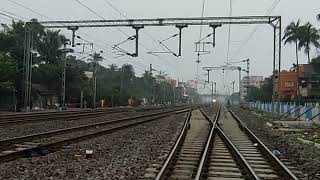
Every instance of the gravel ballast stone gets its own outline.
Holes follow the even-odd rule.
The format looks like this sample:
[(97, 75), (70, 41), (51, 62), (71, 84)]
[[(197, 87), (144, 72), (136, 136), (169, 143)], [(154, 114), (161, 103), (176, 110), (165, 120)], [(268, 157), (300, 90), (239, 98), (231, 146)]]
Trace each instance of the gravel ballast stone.
[[(0, 179), (37, 179), (41, 180), (52, 179), (90, 179), (94, 180), (99, 179), (138, 179), (144, 175), (145, 170), (151, 163), (160, 164), (164, 161), (167, 152), (173, 144), (172, 140), (176, 138), (176, 132), (182, 127), (186, 114), (179, 114), (142, 124), (131, 128), (125, 129), (106, 135), (79, 143), (67, 146), (56, 152), (44, 156), (29, 158), (25, 158), (5, 163), (0, 164)], [(93, 150), (92, 158), (87, 159), (85, 156), (85, 150)]]
[[(261, 117), (252, 111), (234, 107), (232, 109), (241, 120), (247, 125), (249, 129), (253, 131), (262, 142), (271, 150), (277, 150), (281, 152), (283, 156), (288, 159), (294, 169), (297, 169), (300, 173), (294, 173), (301, 179), (320, 179), (320, 151), (313, 145), (303, 143), (296, 138), (298, 137), (295, 132), (289, 133), (281, 131), (277, 128), (269, 127), (265, 124), (268, 122), (272, 122), (272, 119)], [(301, 172), (304, 174), (300, 174)]]

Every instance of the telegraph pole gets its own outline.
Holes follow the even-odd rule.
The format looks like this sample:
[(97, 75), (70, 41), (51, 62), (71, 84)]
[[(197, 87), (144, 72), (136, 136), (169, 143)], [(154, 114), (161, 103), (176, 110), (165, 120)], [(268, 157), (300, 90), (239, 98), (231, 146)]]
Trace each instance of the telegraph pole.
[(239, 75), (239, 104), (241, 104), (241, 93), (242, 95), (241, 90), (241, 67), (238, 67)]
[(217, 100), (217, 95), (216, 82), (214, 84), (215, 88), (214, 86), (215, 92), (215, 97)]
[(244, 61), (248, 62), (247, 63), (247, 89), (246, 87), (247, 91), (247, 102), (249, 99), (248, 100), (249, 97), (249, 89), (250, 81), (249, 72), (249, 68), (250, 60), (248, 59)]
[(97, 64), (97, 60), (96, 58), (98, 57), (93, 57), (94, 63), (93, 79), (93, 109), (96, 109), (96, 84), (97, 86), (96, 81), (96, 76), (97, 66), (96, 68)]
[(232, 96), (231, 94), (232, 100), (232, 104), (234, 104), (234, 89), (235, 81), (233, 81), (232, 84)]
[(66, 93), (66, 52), (67, 54), (66, 49), (66, 45), (67, 45), (65, 42), (64, 47), (64, 52), (65, 54), (63, 62), (62, 78), (62, 90), (61, 94), (62, 96), (61, 105), (62, 109), (65, 109), (65, 105)]
[(148, 97), (149, 104), (152, 104), (151, 98), (152, 88), (152, 72), (153, 68), (152, 70), (152, 64), (150, 64), (149, 71), (149, 99)]
[(212, 82), (211, 87), (211, 102), (213, 102), (214, 96), (214, 82)]

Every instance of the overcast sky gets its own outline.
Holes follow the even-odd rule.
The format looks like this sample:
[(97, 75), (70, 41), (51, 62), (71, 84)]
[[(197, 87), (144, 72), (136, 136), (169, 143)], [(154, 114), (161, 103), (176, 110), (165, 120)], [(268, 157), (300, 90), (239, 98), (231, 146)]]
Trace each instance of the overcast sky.
[[(155, 40), (163, 40), (177, 33), (177, 29), (173, 27), (148, 27), (140, 31), (147, 32), (140, 34), (140, 54), (138, 58), (133, 58), (126, 56), (115, 59), (116, 55), (112, 53), (111, 46), (125, 40), (127, 36), (115, 28), (94, 28), (80, 29), (78, 32), (82, 38), (95, 43), (95, 51), (104, 50), (103, 56), (107, 59), (102, 64), (106, 66), (112, 63), (120, 65), (124, 63), (129, 63), (134, 65), (137, 75), (141, 75), (148, 67), (151, 62), (154, 68), (165, 72), (174, 79), (187, 80), (194, 79), (197, 71), (195, 47), (194, 43), (199, 39), (200, 27), (196, 26), (184, 29), (183, 34), (183, 52), (182, 57), (177, 58), (171, 55), (160, 55), (160, 57), (152, 55), (146, 53), (149, 51), (158, 51), (163, 49), (147, 35), (151, 35)], [(251, 58), (251, 75), (257, 75), (268, 76), (272, 73), (273, 43), (273, 31), (270, 25), (262, 25), (248, 43), (241, 49), (240, 53), (234, 54), (256, 27), (256, 25), (232, 25), (231, 30), (230, 49), (229, 53), (230, 61)], [(82, 6), (74, 0), (1, 0), (1, 5), (0, 10), (5, 10), (28, 19), (36, 18), (41, 21), (50, 20), (69, 20), (102, 19)], [(172, 17), (201, 17), (202, 7), (202, 0), (106, 0), (112, 4), (126, 16), (130, 18), (149, 18)], [(316, 22), (316, 14), (320, 13), (320, 0), (281, 0), (273, 10), (270, 15), (282, 15), (283, 30), (292, 21), (296, 21), (300, 18), (303, 23), (310, 21), (316, 28), (320, 28), (320, 22)], [(218, 29), (217, 28), (216, 48), (207, 47), (212, 53), (200, 57), (201, 63), (199, 66), (199, 75), (204, 79), (204, 73), (201, 69), (202, 66), (216, 66), (223, 65), (227, 58), (228, 36), (228, 24)], [(265, 15), (267, 11), (276, 0), (232, 0), (232, 16), (257, 15)], [(116, 11), (107, 4), (105, 0), (78, 0), (106, 19), (119, 19), (123, 18), (120, 13)], [(205, 7), (204, 16), (229, 16), (229, 0), (205, 0)], [(225, 78), (221, 71), (216, 71), (211, 74), (211, 80), (218, 82), (218, 88), (220, 92), (227, 92), (224, 88), (224, 81), (228, 86), (234, 80), (236, 80), (236, 88), (238, 83), (238, 72), (229, 72)], [(294, 46), (284, 46), (282, 56), (282, 69), (289, 69), (295, 60)], [(177, 39), (172, 39), (165, 44), (174, 51), (177, 51), (178, 43)], [(134, 42), (129, 42), (122, 47), (133, 53), (134, 47)], [(301, 50), (300, 55), (300, 63), (307, 63), (307, 56)], [(134, 30), (130, 28), (121, 28), (122, 31), (130, 35), (134, 35)], [(212, 29), (205, 26), (203, 28), (203, 36), (211, 33)], [(35, 11), (34, 13), (12, 2), (13, 1), (19, 3)], [(8, 23), (10, 19), (0, 16), (0, 23)], [(62, 30), (65, 35), (70, 38), (71, 32)], [(310, 55), (315, 56), (315, 48)], [(81, 52), (81, 47), (76, 50)]]

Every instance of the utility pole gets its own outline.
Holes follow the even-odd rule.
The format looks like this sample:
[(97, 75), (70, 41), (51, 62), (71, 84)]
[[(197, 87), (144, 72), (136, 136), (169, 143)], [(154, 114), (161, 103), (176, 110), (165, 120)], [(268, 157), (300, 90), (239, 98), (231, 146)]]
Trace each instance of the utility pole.
[(152, 68), (152, 64), (150, 64), (149, 71), (149, 99), (148, 97), (149, 104), (152, 104), (151, 98), (152, 88), (152, 73), (153, 69)]
[(216, 83), (212, 82), (211, 87), (211, 102), (213, 102), (214, 96), (214, 84)]
[(166, 89), (165, 85), (166, 85), (164, 81), (163, 83), (163, 104), (165, 104), (166, 98)]
[(214, 84), (215, 88), (214, 86), (215, 92), (215, 97), (217, 100), (217, 95), (216, 82)]
[(173, 105), (175, 105), (175, 101), (176, 97), (174, 96), (176, 96), (175, 91), (175, 84), (173, 87)]
[(232, 84), (232, 96), (231, 94), (232, 100), (232, 104), (234, 104), (234, 89), (235, 81), (233, 81)]
[(83, 95), (83, 90), (81, 88), (80, 101), (80, 108), (83, 109), (84, 108), (83, 103), (83, 99), (84, 93)]
[(99, 57), (93, 57), (94, 63), (93, 79), (93, 109), (96, 109), (96, 84), (97, 86), (96, 82), (96, 78), (97, 64), (97, 58)]
[(244, 61), (248, 62), (247, 63), (247, 89), (246, 87), (247, 91), (247, 102), (249, 99), (248, 100), (249, 97), (249, 89), (250, 83), (249, 68), (250, 60), (248, 59)]
[(66, 49), (66, 45), (68, 44), (64, 43), (64, 53), (65, 53), (63, 61), (62, 79), (62, 89), (61, 96), (62, 94), (61, 105), (62, 109), (65, 109), (65, 105), (66, 93), (66, 52), (67, 54)]
[(31, 100), (32, 74), (32, 65), (33, 59), (32, 61), (33, 55), (32, 56), (33, 42), (33, 35), (31, 29), (28, 28), (28, 26), (26, 26), (25, 33), (25, 40), (24, 59), (24, 79), (25, 83), (24, 90), (24, 108), (26, 112), (30, 111), (31, 109)]
[(241, 90), (241, 67), (238, 67), (239, 75), (239, 104), (241, 104), (241, 93), (242, 95)]

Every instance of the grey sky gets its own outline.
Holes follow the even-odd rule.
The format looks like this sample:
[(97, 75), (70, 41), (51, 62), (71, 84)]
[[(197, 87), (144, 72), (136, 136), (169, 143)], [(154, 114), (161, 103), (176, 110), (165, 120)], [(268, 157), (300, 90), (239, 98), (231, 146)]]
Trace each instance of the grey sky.
[[(140, 56), (137, 58), (124, 57), (113, 60), (114, 55), (111, 51), (110, 46), (128, 38), (115, 28), (83, 29), (79, 29), (80, 37), (100, 45), (94, 49), (104, 51), (104, 57), (108, 60), (102, 63), (106, 66), (112, 62), (119, 65), (126, 62), (133, 64), (136, 70), (138, 76), (152, 63), (155, 69), (165, 71), (172, 77), (176, 79), (185, 80), (194, 79), (196, 72), (196, 55), (194, 52), (194, 42), (199, 39), (199, 27), (191, 27), (184, 29), (183, 40), (183, 54), (181, 58), (176, 58), (171, 55), (163, 55), (159, 58), (155, 56), (149, 55), (146, 52), (150, 50), (161, 50), (161, 47), (144, 34), (141, 34), (141, 41), (143, 47), (140, 46)], [(197, 17), (201, 16), (201, 11), (202, 1), (180, 0), (107, 0), (111, 3), (127, 16), (131, 18), (187, 17)], [(28, 19), (36, 17), (40, 20), (69, 20), (92, 19), (100, 19), (99, 17), (83, 7), (74, 0), (14, 0), (34, 10), (51, 18), (41, 17), (37, 14), (31, 12), (7, 0), (1, 0), (1, 9), (14, 13)], [(267, 25), (263, 25), (249, 42), (233, 60), (251, 59), (251, 74), (267, 76), (272, 73), (273, 41), (272, 28)], [(304, 23), (309, 21), (319, 29), (320, 23), (315, 19), (316, 14), (320, 13), (320, 0), (281, 0), (280, 2), (270, 15), (281, 15), (283, 19), (283, 28), (292, 21), (299, 19)], [(199, 73), (204, 78), (204, 73), (201, 69), (202, 66), (215, 66), (222, 65), (226, 59), (227, 49), (227, 44), (228, 26), (217, 29), (217, 44), (215, 49), (210, 48), (211, 54), (200, 57), (202, 62), (199, 67)], [(233, 16), (246, 15), (265, 15), (266, 12), (276, 0), (232, 0), (233, 8)], [(232, 25), (231, 32), (230, 57), (232, 57), (241, 44), (249, 35), (255, 27), (255, 25)], [(107, 19), (118, 19), (122, 18), (119, 13), (114, 10), (103, 0), (79, 0)], [(206, 0), (205, 16), (228, 16), (229, 12), (229, 0)], [(176, 33), (177, 29), (173, 27), (163, 27), (149, 28), (142, 29), (154, 38), (159, 40), (164, 39)], [(282, 60), (282, 69), (288, 69), (294, 61), (295, 56), (293, 46), (287, 46), (283, 48)], [(217, 71), (211, 74), (211, 80), (218, 82), (218, 89), (224, 92), (222, 71)], [(230, 72), (225, 80), (229, 83), (238, 79), (237, 72)], [(168, 42), (167, 45), (174, 50), (177, 50), (177, 38)], [(134, 47), (133, 41), (123, 46), (129, 51), (133, 51)], [(301, 50), (300, 55), (302, 64), (307, 62), (306, 55)], [(129, 28), (122, 28), (123, 31), (130, 35), (134, 35), (134, 31)], [(209, 34), (212, 30), (208, 27), (203, 27), (203, 35)], [(9, 20), (0, 15), (0, 22), (6, 24)], [(61, 31), (70, 37), (70, 32), (63, 30)], [(316, 55), (313, 48), (312, 56)]]

